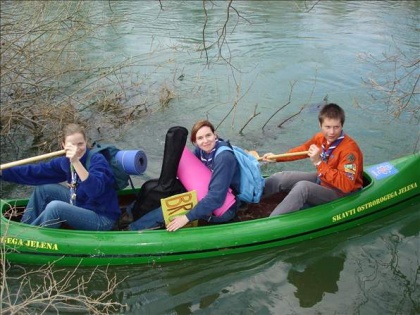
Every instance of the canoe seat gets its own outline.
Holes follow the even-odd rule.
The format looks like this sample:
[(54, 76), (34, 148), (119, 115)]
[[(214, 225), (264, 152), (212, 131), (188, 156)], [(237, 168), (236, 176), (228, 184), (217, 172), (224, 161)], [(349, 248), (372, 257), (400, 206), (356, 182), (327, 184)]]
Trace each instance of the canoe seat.
[(363, 188), (368, 186), (371, 182), (371, 179), (366, 176), (363, 176)]

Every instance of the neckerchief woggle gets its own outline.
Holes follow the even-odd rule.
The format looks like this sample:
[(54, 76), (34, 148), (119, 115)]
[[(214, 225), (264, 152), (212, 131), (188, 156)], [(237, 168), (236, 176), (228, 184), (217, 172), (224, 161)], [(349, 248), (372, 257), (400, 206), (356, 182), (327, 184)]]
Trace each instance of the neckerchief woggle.
[(216, 142), (214, 148), (208, 153), (200, 149), (200, 159), (203, 164), (208, 168), (211, 170), (212, 170), (213, 162), (216, 151), (217, 145), (219, 141), (220, 140), (216, 140)]
[(77, 179), (77, 174), (72, 164), (70, 164), (71, 176), (70, 190), (70, 198), (69, 202), (73, 205), (76, 199), (76, 195)]
[(327, 162), (332, 153), (333, 150), (341, 143), (344, 138), (344, 133), (342, 130), (341, 133), (339, 137), (329, 146), (328, 150), (326, 150), (324, 144), (322, 144), (322, 153), (320, 154), (322, 161)]

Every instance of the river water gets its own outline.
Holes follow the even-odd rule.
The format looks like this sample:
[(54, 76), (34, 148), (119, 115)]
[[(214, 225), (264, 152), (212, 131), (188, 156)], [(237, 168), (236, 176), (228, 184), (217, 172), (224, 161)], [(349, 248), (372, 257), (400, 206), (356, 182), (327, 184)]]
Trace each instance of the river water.
[[(317, 107), (325, 98), (342, 106), (346, 111), (345, 131), (358, 141), (364, 153), (367, 164), (402, 156), (419, 150), (418, 143), (420, 135), (418, 120), (408, 119), (413, 115), (403, 115), (400, 120), (394, 120), (380, 94), (374, 94), (372, 88), (362, 83), (371, 78), (380, 83), (393, 74), (393, 63), (380, 63), (383, 72), (378, 67), (379, 61), (402, 52), (414, 60), (419, 50), (418, 14), (419, 2), (334, 2), (319, 3), (312, 9), (306, 1), (239, 1), (233, 5), (242, 14), (240, 19), (231, 11), (228, 37), (220, 50), (223, 60), (215, 47), (208, 51), (209, 65), (202, 50), (202, 33), (203, 23), (202, 3), (198, 1), (164, 2), (162, 11), (157, 10), (155, 2), (136, 2), (137, 12), (128, 4), (115, 5), (112, 10), (125, 12), (132, 22), (114, 26), (104, 33), (112, 37), (112, 41), (98, 44), (91, 52), (90, 58), (97, 58), (97, 51), (104, 51), (108, 58), (141, 56), (142, 62), (131, 70), (142, 78), (140, 90), (148, 96), (166, 86), (177, 95), (163, 111), (160, 107), (146, 119), (128, 126), (121, 143), (127, 147), (146, 147), (151, 162), (147, 173), (152, 177), (158, 177), (166, 130), (172, 125), (181, 125), (190, 129), (196, 119), (208, 118), (216, 125), (220, 136), (239, 146), (261, 152), (280, 153), (304, 141), (318, 129)], [(216, 40), (225, 19), (225, 5), (216, 2), (210, 7), (206, 41), (208, 46)], [(277, 165), (278, 169), (311, 167), (306, 163)], [(305, 110), (281, 128), (276, 127), (283, 121), (298, 112), (305, 105)], [(417, 95), (413, 103), (418, 105), (420, 100)], [(377, 63), (364, 61), (374, 57)], [(275, 114), (283, 106), (288, 103), (290, 97), (290, 104)], [(257, 115), (248, 122), (255, 111)]]
[[(219, 52), (217, 46), (208, 50), (208, 64), (202, 45), (204, 16), (202, 1), (162, 1), (162, 11), (157, 1), (120, 2), (90, 2), (90, 10), (97, 10), (99, 19), (114, 15), (127, 16), (121, 21), (101, 31), (108, 41), (93, 42), (85, 57), (87, 62), (93, 58), (114, 59), (137, 56), (141, 58), (126, 76), (136, 77), (141, 83), (138, 94), (133, 93), (132, 102), (141, 101), (166, 86), (177, 95), (165, 108), (152, 103), (149, 116), (125, 126), (124, 133), (118, 140), (121, 148), (144, 148), (148, 157), (148, 169), (145, 175), (134, 180), (137, 184), (159, 176), (166, 131), (170, 126), (181, 125), (190, 129), (194, 121), (208, 117), (217, 127), (220, 136), (243, 148), (256, 150), (261, 154), (267, 152), (281, 153), (305, 140), (318, 130), (317, 107), (325, 98), (342, 106), (346, 112), (345, 132), (357, 140), (364, 152), (366, 165), (395, 158), (418, 151), (419, 125), (407, 113), (394, 120), (381, 97), (362, 81), (372, 78), (379, 82), (391, 73), (381, 72), (373, 62), (365, 62), (368, 57), (378, 60), (401, 52), (410, 60), (418, 59), (420, 2), (416, 1), (323, 1), (318, 3), (307, 1), (235, 1), (233, 5), (240, 15), (231, 10), (226, 39)], [(123, 279), (113, 298), (128, 305), (119, 312), (132, 314), (420, 314), (419, 274), (420, 248), (420, 230), (419, 205), (414, 205), (377, 222), (335, 235), (288, 247), (222, 258), (157, 265), (117, 267), (107, 271)], [(213, 43), (221, 33), (226, 13), (225, 1), (205, 2), (208, 10), (207, 45)], [(264, 172), (291, 169), (311, 169), (307, 161), (262, 166)], [(279, 128), (279, 124), (305, 106), (303, 112)], [(103, 283), (97, 279), (91, 293), (99, 292)], [(290, 104), (276, 114), (277, 109), (288, 103), (290, 97)], [(392, 64), (382, 64), (387, 70), (392, 69)], [(248, 122), (255, 109), (258, 114)], [(79, 270), (82, 276), (91, 271)]]

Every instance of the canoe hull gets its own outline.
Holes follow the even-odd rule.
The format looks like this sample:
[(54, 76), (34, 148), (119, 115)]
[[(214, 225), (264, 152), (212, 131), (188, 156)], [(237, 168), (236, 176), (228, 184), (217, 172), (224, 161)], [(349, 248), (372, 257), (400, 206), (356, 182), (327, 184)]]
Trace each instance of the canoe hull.
[[(121, 231), (98, 232), (42, 228), (11, 221), (1, 216), (1, 242), (5, 247), (7, 259), (13, 263), (26, 264), (43, 264), (52, 263), (71, 266), (79, 265), (86, 266), (110, 265), (146, 264), (204, 258), (248, 252), (287, 245), (335, 233), (370, 222), (415, 204), (420, 204), (420, 154), (416, 154), (365, 168), (365, 175), (371, 183), (361, 191), (327, 204), (271, 218), (266, 218), (242, 222), (182, 229), (176, 232), (168, 232), (164, 230), (150, 230), (133, 232)], [(2, 213), (12, 206), (24, 206), (27, 200), (1, 200)]]

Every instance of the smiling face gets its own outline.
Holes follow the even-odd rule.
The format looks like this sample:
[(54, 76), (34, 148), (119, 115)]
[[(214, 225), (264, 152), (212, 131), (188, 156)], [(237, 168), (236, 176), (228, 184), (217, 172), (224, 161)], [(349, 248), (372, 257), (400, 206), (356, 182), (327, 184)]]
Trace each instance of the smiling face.
[(202, 150), (208, 153), (212, 152), (211, 151), (215, 146), (217, 138), (217, 135), (213, 132), (211, 128), (207, 126), (204, 126), (198, 130), (196, 134), (195, 144)]
[(84, 155), (86, 151), (87, 143), (84, 134), (80, 133), (75, 133), (65, 137), (65, 140), (63, 144), (63, 148), (66, 145), (71, 144), (77, 147), (77, 151), (76, 155), (80, 158)]
[(320, 125), (321, 131), (329, 144), (335, 141), (341, 134), (343, 127), (340, 119), (325, 118), (321, 124)]

